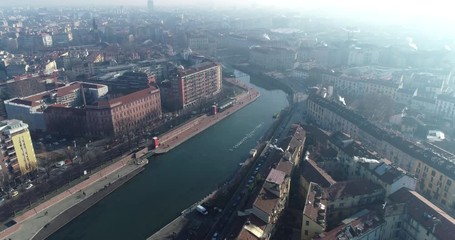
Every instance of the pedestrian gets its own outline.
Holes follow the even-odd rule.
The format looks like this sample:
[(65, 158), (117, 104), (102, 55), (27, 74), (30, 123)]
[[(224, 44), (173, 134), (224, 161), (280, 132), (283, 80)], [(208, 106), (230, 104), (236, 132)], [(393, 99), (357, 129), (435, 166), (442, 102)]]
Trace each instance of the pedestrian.
[(83, 193), (84, 196), (86, 196), (85, 190)]
[(49, 215), (48, 214), (48, 211), (45, 211), (45, 216)]

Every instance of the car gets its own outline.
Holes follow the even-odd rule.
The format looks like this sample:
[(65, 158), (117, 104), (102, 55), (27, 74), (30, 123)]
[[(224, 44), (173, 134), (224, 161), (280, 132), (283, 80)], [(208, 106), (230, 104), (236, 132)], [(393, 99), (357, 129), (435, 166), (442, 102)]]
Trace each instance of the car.
[(11, 192), (11, 196), (14, 197), (18, 195), (19, 193), (19, 192), (15, 190)]
[(0, 197), (0, 206), (5, 200), (5, 198), (4, 197)]
[(217, 240), (218, 234), (218, 232), (215, 232), (212, 236), (212, 240)]
[(56, 163), (55, 162), (55, 167), (61, 167), (65, 166), (65, 161), (60, 161)]
[(31, 189), (34, 185), (31, 183), (30, 183), (24, 188), (27, 190)]

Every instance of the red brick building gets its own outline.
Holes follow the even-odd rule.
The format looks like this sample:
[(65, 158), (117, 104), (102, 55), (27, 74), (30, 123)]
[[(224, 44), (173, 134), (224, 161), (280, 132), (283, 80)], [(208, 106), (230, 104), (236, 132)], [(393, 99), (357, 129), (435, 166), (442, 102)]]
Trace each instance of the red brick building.
[(110, 100), (102, 100), (92, 105), (88, 105), (82, 108), (71, 108), (64, 105), (55, 104), (48, 107), (45, 111), (45, 119), (48, 131), (52, 133), (74, 136), (108, 136), (123, 135), (128, 132), (132, 132), (144, 127), (151, 122), (161, 117), (161, 109), (160, 90), (154, 87), (149, 88)]

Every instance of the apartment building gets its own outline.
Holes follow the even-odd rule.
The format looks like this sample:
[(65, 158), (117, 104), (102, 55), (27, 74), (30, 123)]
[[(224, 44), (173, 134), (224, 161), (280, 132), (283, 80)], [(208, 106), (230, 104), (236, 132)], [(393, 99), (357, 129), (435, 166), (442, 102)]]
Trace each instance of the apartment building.
[(448, 95), (439, 95), (436, 99), (436, 107), (435, 109), (437, 114), (451, 120), (455, 119), (455, 97)]
[(0, 122), (0, 127), (1, 149), (2, 153), (1, 160), (1, 170), (4, 174), (8, 174), (14, 177), (27, 174), (37, 169), (37, 163), (31, 138), (27, 124), (19, 120), (12, 119), (10, 120), (5, 120)]
[(249, 54), (249, 62), (250, 64), (259, 68), (271, 71), (280, 70), (288, 70), (293, 69), (296, 61), (296, 52), (293, 50), (283, 48), (279, 48), (258, 46), (250, 47)]
[(203, 62), (185, 69), (183, 66), (179, 66), (170, 74), (169, 79), (161, 82), (160, 86), (162, 93), (162, 99), (163, 105), (169, 109), (174, 110), (184, 109), (195, 105), (203, 101), (211, 98), (221, 92), (221, 80), (222, 78), (221, 65), (217, 63), (208, 61), (209, 62)]
[(421, 240), (441, 240), (452, 239), (455, 234), (455, 219), (450, 216), (418, 193), (414, 191), (404, 188), (402, 188), (389, 196), (387, 201), (384, 206), (384, 217), (386, 224), (382, 233), (381, 234), (381, 239), (396, 240), (406, 240), (410, 239)]
[(259, 194), (253, 204), (251, 211), (251, 213), (266, 223), (267, 225), (264, 231), (265, 236), (266, 235), (272, 232), (276, 223), (287, 203), (290, 185), (290, 178), (283, 172), (272, 168), (266, 179)]
[(318, 235), (326, 230), (327, 226), (326, 216), (327, 214), (327, 202), (324, 190), (325, 189), (312, 181), (309, 186), (309, 189), (306, 197), (305, 204), (303, 211), (303, 215), (301, 235), (301, 240), (309, 240)]
[(30, 130), (35, 131), (40, 131), (44, 132), (47, 131), (44, 115), (44, 110), (49, 106), (54, 105), (58, 105), (62, 107), (72, 107), (84, 105), (84, 101), (95, 101), (107, 94), (108, 90), (107, 86), (103, 85), (78, 82), (74, 82), (55, 89), (38, 93), (33, 95), (11, 99), (4, 101), (8, 118), (20, 119), (29, 125)]
[(354, 112), (336, 103), (315, 95), (311, 95), (306, 102), (308, 116), (309, 116), (323, 128), (332, 131), (340, 131), (349, 134), (353, 139), (360, 140), (369, 149), (376, 151), (380, 157), (388, 159), (396, 166), (417, 177), (418, 182), (417, 191), (437, 204), (444, 209), (452, 211), (455, 204), (455, 195), (449, 193), (455, 192), (455, 187), (452, 183), (455, 178), (455, 163), (451, 160), (444, 157), (430, 150), (409, 141), (400, 136), (396, 135), (378, 127)]
[(319, 240), (332, 240), (336, 239), (343, 240), (374, 240), (385, 239), (380, 236), (384, 231), (386, 223), (382, 217), (377, 212), (371, 211), (365, 209), (343, 220), (340, 225), (333, 229), (327, 232), (322, 233), (312, 239)]
[(327, 144), (338, 152), (338, 158), (345, 177), (348, 179), (359, 179), (357, 178), (368, 179), (382, 186), (385, 191), (386, 197), (403, 187), (413, 190), (416, 190), (417, 179), (409, 174), (404, 170), (394, 166), (388, 160), (380, 159), (361, 145), (360, 143), (355, 141), (345, 134), (339, 132), (335, 132), (330, 137)]

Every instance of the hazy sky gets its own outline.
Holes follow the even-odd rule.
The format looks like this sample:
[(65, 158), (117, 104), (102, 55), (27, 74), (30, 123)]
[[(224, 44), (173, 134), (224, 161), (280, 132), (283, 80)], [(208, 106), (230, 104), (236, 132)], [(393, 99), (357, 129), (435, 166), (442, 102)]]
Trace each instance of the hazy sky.
[[(437, 19), (441, 19), (455, 23), (455, 14), (452, 16), (452, 11), (451, 2), (446, 0), (351, 0), (228, 0), (155, 0), (155, 6), (184, 5), (198, 5), (202, 4), (206, 6), (216, 7), (229, 5), (232, 6), (262, 6), (289, 7), (295, 10), (324, 9), (328, 8), (337, 11), (341, 14), (349, 14), (353, 12), (366, 15), (376, 15), (397, 17), (405, 19), (410, 17), (427, 19), (432, 20)], [(99, 5), (108, 5), (112, 6), (119, 5), (127, 6), (131, 5), (138, 6), (146, 6), (147, 0), (0, 0), (0, 6), (13, 5), (33, 5), (37, 6), (70, 4), (71, 5), (84, 5), (88, 6)]]

